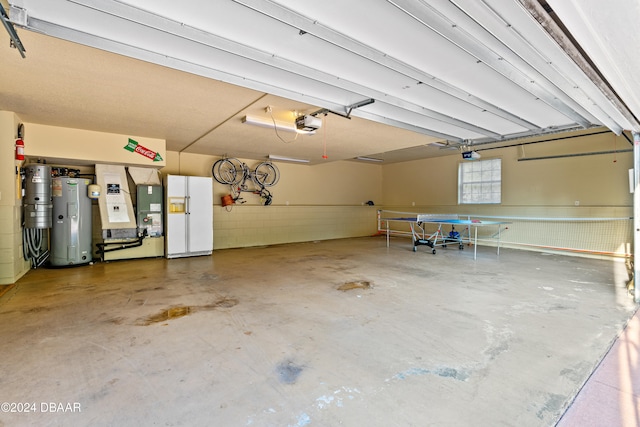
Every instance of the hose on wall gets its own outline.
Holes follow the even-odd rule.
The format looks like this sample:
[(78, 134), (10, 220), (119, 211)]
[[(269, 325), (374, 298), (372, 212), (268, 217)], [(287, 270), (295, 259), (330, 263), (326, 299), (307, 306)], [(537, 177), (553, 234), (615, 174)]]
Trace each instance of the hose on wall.
[(36, 268), (42, 265), (46, 260), (49, 254), (49, 250), (43, 250), (44, 233), (42, 229), (34, 228), (23, 228), (23, 255), (25, 260), (31, 261), (32, 267)]

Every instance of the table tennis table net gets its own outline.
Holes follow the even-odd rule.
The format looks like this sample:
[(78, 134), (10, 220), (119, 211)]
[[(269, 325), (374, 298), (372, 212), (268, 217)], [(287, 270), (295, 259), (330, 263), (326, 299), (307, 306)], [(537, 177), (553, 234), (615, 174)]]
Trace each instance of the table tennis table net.
[(456, 220), (460, 219), (458, 214), (417, 214), (416, 219), (417, 222), (432, 222), (432, 221), (436, 222), (440, 220)]

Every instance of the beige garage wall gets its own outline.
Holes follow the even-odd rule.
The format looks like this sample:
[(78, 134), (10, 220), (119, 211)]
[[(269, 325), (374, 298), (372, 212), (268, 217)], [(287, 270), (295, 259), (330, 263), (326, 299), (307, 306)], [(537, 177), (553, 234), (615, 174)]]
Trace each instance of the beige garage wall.
[(17, 128), (20, 121), (19, 117), (12, 112), (0, 111), (0, 284), (12, 284), (30, 269), (30, 264), (25, 261), (22, 253), (21, 200), (19, 177), (16, 173), (18, 164), (15, 160), (15, 141), (17, 134)]
[[(312, 166), (285, 162), (274, 162), (280, 172), (280, 178), (277, 184), (270, 189), (274, 196), (273, 205), (308, 205), (361, 205), (370, 200), (377, 204), (382, 201), (382, 166), (351, 161), (336, 161)], [(174, 174), (212, 176), (211, 171), (213, 164), (221, 157), (185, 153), (169, 152), (167, 156), (167, 166), (160, 170), (164, 174)], [(214, 202), (220, 205), (220, 197), (229, 193), (228, 186), (214, 182)], [(243, 197), (248, 205), (260, 205), (259, 197), (244, 193)], [(253, 170), (261, 161), (256, 160), (239, 159)]]
[[(502, 203), (498, 205), (457, 205), (458, 165), (463, 161), (459, 154), (444, 157), (387, 165), (383, 167), (383, 205), (388, 209), (497, 215), (565, 217), (631, 216), (632, 212), (632, 196), (629, 191), (628, 170), (633, 168), (633, 152), (578, 156), (580, 154), (620, 150), (633, 150), (631, 145), (625, 137), (608, 132), (602, 134), (507, 148), (479, 151), (483, 159), (502, 158)], [(572, 156), (535, 160), (524, 160), (551, 156)]]
[[(271, 206), (262, 206), (259, 196), (249, 193), (242, 193), (246, 203), (225, 207), (221, 206), (220, 197), (229, 193), (228, 186), (214, 182), (214, 249), (274, 244), (373, 235), (376, 231), (376, 206), (370, 206), (365, 203), (372, 200), (376, 205), (382, 198), (382, 166), (343, 161), (311, 166), (280, 162), (276, 163), (280, 173), (280, 181), (269, 189), (274, 197)], [(173, 174), (211, 176), (211, 167), (218, 157), (170, 152), (167, 157), (167, 166), (161, 170), (163, 174)], [(260, 161), (241, 159), (250, 167), (254, 168)]]
[[(45, 158), (50, 163), (55, 162), (59, 164), (90, 164), (101, 163), (156, 167), (163, 167), (166, 163), (166, 145), (165, 140), (131, 135), (124, 135), (61, 127), (29, 123), (25, 123), (25, 156), (30, 159)], [(130, 138), (137, 142), (139, 146), (160, 154), (162, 160), (156, 161), (136, 152), (132, 152), (124, 148)]]

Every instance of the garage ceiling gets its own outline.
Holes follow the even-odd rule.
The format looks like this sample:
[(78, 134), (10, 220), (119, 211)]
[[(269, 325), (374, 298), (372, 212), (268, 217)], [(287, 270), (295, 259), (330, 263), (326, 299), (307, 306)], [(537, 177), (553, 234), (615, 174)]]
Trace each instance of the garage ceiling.
[[(497, 146), (528, 136), (605, 126), (618, 134), (625, 130), (640, 132), (640, 92), (638, 48), (640, 39), (632, 28), (640, 19), (640, 7), (635, 0), (613, 0), (605, 6), (598, 0), (446, 0), (340, 1), (304, 2), (289, 0), (184, 1), (30, 0), (2, 0), (26, 50), (26, 59), (9, 46), (9, 34), (2, 34), (0, 49), (0, 109), (17, 112), (23, 121), (166, 139), (168, 151), (259, 159), (271, 154), (310, 160), (310, 164), (367, 156), (394, 162), (452, 153), (441, 147)], [(315, 114), (324, 124), (313, 136), (242, 123), (247, 116), (292, 127), (297, 115)]]

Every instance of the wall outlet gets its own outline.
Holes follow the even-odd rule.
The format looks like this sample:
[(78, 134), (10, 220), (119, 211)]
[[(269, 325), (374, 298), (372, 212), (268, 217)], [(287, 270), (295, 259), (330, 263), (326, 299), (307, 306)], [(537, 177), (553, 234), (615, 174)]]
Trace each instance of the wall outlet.
[(580, 201), (575, 200), (577, 201), (574, 202), (575, 206), (579, 206), (580, 205)]
[(412, 201), (411, 204), (413, 206), (415, 206), (415, 201)]

